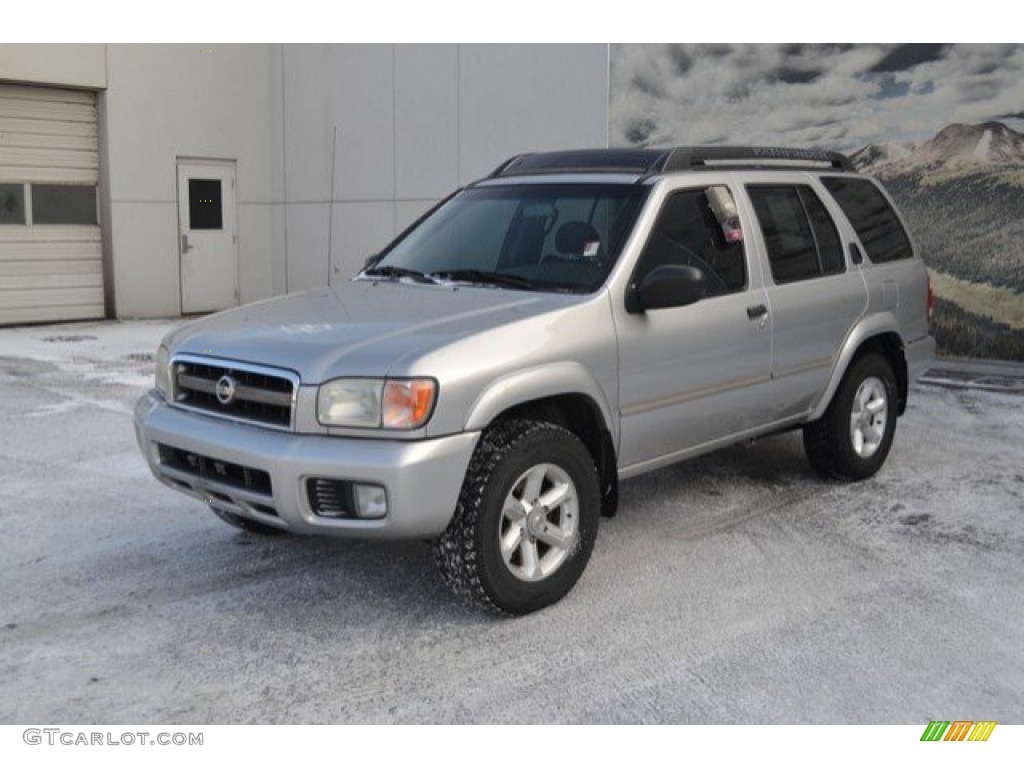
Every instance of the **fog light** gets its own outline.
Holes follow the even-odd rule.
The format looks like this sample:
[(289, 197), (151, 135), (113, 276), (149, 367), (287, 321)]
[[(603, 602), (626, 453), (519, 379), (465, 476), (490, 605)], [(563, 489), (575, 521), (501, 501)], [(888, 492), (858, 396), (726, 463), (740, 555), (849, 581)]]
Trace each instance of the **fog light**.
[(375, 485), (353, 484), (357, 517), (364, 519), (376, 519), (385, 517), (387, 513), (387, 500), (385, 488)]

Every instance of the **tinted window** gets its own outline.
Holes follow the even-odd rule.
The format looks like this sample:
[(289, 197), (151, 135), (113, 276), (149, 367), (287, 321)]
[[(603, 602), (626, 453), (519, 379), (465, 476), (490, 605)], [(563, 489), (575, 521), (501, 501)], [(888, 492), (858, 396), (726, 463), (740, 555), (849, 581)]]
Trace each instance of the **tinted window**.
[(912, 257), (913, 253), (907, 234), (892, 208), (882, 193), (868, 180), (842, 177), (828, 177), (821, 180), (836, 200), (854, 228), (871, 261), (877, 263)]
[(72, 185), (45, 185), (33, 184), (31, 188), (32, 204), (32, 218), (34, 224), (60, 224), (97, 225), (96, 188), (92, 186)]
[(10, 224), (21, 225), (25, 224), (24, 193), (24, 187), (20, 184), (0, 184), (0, 225)]
[(833, 221), (824, 205), (813, 190), (808, 187), (796, 187), (810, 220), (819, 255), (822, 273), (827, 275), (839, 273), (844, 271), (844, 257), (841, 242)]
[(761, 186), (748, 188), (764, 237), (773, 278), (777, 285), (842, 272), (844, 268), (844, 257), (836, 228), (823, 204), (811, 188), (806, 186), (789, 185), (785, 186)]
[(659, 266), (672, 265), (694, 266), (705, 273), (708, 297), (742, 290), (746, 284), (745, 255), (743, 245), (743, 235), (734, 201), (727, 187), (717, 186), (712, 188), (685, 190), (673, 193), (664, 203), (642, 256), (638, 280)]
[(776, 283), (786, 283), (820, 276), (821, 270), (815, 240), (796, 186), (781, 187), (759, 187), (748, 189), (762, 230), (768, 253), (772, 274)]

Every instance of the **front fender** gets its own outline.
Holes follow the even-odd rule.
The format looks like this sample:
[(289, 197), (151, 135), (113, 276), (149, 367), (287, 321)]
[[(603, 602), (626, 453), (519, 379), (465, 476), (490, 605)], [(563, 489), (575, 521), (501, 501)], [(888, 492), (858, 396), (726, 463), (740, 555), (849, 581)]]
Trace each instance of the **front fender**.
[(548, 364), (514, 372), (497, 379), (484, 389), (471, 406), (464, 427), (464, 431), (478, 431), (483, 429), (503, 412), (513, 407), (537, 400), (564, 395), (584, 395), (594, 402), (600, 411), (604, 423), (611, 434), (614, 444), (618, 445), (618, 423), (602, 389), (588, 371), (581, 364), (570, 362)]

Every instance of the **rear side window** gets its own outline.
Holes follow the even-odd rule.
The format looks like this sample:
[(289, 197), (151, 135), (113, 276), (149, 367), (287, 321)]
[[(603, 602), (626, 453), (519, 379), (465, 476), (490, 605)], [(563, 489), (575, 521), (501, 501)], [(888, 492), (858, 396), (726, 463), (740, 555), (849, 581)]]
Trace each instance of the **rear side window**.
[(821, 181), (833, 196), (854, 228), (871, 261), (875, 263), (882, 263), (912, 257), (913, 251), (907, 234), (893, 209), (885, 197), (874, 184), (867, 180), (841, 177), (824, 177)]
[(825, 207), (812, 189), (801, 185), (747, 187), (763, 233), (774, 281), (779, 285), (842, 272), (844, 268), (843, 254), (837, 231)]

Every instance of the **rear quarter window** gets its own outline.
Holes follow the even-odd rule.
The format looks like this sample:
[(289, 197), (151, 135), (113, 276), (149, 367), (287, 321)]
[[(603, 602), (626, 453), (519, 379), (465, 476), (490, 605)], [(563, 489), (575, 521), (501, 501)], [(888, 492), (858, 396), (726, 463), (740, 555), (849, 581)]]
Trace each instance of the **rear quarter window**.
[(876, 186), (868, 180), (843, 177), (823, 177), (821, 181), (837, 202), (856, 232), (872, 263), (881, 263), (911, 258), (913, 251), (909, 238), (898, 217), (886, 198)]

